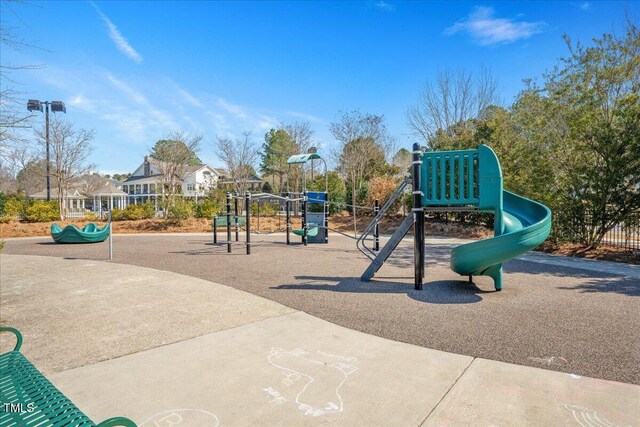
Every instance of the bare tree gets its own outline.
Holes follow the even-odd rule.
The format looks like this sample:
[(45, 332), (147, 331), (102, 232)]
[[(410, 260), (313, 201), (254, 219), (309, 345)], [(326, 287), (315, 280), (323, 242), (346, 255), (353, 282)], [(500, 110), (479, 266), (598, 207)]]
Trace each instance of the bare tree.
[[(51, 174), (54, 179), (57, 192), (57, 198), (60, 209), (60, 219), (64, 220), (66, 212), (65, 201), (71, 182), (76, 178), (89, 172), (95, 166), (87, 162), (88, 158), (93, 150), (92, 143), (94, 136), (94, 130), (79, 129), (75, 131), (73, 123), (60, 119), (55, 118), (51, 121), (50, 130)], [(45, 131), (44, 127), (35, 132), (43, 148), (46, 144)]]
[(314, 132), (311, 128), (311, 126), (309, 122), (294, 121), (289, 123), (281, 123), (280, 128), (286, 131), (293, 143), (297, 147), (298, 153), (306, 153), (312, 145), (312, 140)]
[(182, 130), (175, 130), (167, 137), (157, 142), (151, 150), (152, 157), (156, 160), (154, 164), (161, 174), (161, 180), (163, 188), (165, 213), (173, 205), (176, 194), (180, 191), (190, 165), (197, 159), (196, 153), (203, 138), (201, 135), (191, 136)]
[[(11, 75), (17, 71), (43, 68), (43, 65), (14, 65), (3, 61), (0, 65), (0, 158), (8, 164), (12, 163), (17, 151), (21, 151), (30, 142), (25, 136), (24, 129), (30, 129), (32, 114), (26, 112), (24, 94), (19, 90), (17, 81)], [(0, 51), (13, 51), (19, 53), (36, 48), (19, 36), (15, 27), (10, 27), (4, 19), (0, 19)], [(5, 17), (11, 14), (16, 16), (18, 20), (22, 21), (13, 6), (25, 2), (4, 0), (0, 4), (0, 17)], [(1, 55), (4, 59), (10, 55)]]
[(233, 182), (234, 190), (241, 194), (248, 190), (248, 181), (252, 176), (255, 170), (254, 168), (258, 160), (259, 155), (259, 151), (256, 144), (252, 139), (251, 132), (244, 132), (242, 137), (233, 139), (227, 138), (217, 138), (214, 144), (214, 150), (219, 159), (223, 162), (231, 180)]
[(478, 116), (488, 107), (499, 102), (498, 85), (489, 68), (482, 67), (478, 78), (474, 79), (472, 74), (464, 69), (456, 71), (447, 68), (443, 71), (438, 71), (435, 81), (427, 81), (418, 96), (416, 104), (410, 107), (407, 112), (408, 125), (416, 136), (421, 137), (430, 147), (430, 139), (439, 131), (449, 132), (453, 125), (461, 123)]
[(388, 133), (383, 116), (362, 113), (358, 111), (340, 112), (337, 120), (329, 124), (330, 131), (339, 144), (333, 154), (341, 174), (350, 181), (351, 185), (354, 225), (354, 234), (357, 234), (357, 196), (357, 191), (366, 175), (378, 165), (385, 164), (385, 159), (393, 148), (395, 142)]
[[(309, 122), (294, 121), (289, 123), (281, 123), (280, 128), (286, 132), (290, 140), (290, 147), (288, 155), (291, 155), (307, 153), (313, 144), (313, 135), (314, 133)], [(293, 182), (293, 189), (297, 189), (299, 187), (302, 176), (302, 168), (287, 168), (287, 179), (288, 187)], [(285, 163), (287, 159), (283, 159)]]
[(7, 165), (0, 157), (0, 193), (15, 193), (18, 189), (18, 183), (14, 176), (11, 165)]
[(400, 176), (407, 176), (410, 172), (410, 168), (412, 164), (412, 153), (405, 148), (401, 148), (401, 149), (397, 151), (394, 155), (392, 159), (392, 165), (398, 167)]

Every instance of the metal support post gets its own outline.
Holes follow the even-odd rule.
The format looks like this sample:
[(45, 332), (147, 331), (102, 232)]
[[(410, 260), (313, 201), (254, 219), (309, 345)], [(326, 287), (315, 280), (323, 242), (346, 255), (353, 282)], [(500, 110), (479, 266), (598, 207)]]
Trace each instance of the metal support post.
[(213, 236), (213, 243), (216, 244), (217, 244), (217, 218), (218, 218), (215, 214), (212, 218)]
[(226, 210), (227, 228), (227, 252), (230, 253), (232, 252), (231, 229), (231, 194), (229, 191), (226, 196), (227, 198)]
[(306, 218), (307, 214), (307, 192), (305, 191), (303, 192), (302, 205), (302, 227), (303, 231), (302, 242), (306, 247), (307, 245), (307, 231), (308, 227)]
[(421, 166), (422, 162), (421, 158), (422, 152), (418, 143), (414, 143), (412, 157), (412, 179), (413, 201), (414, 229), (414, 284), (416, 290), (422, 290), (423, 286), (425, 259), (424, 211), (421, 204)]
[(238, 204), (238, 193), (234, 191), (234, 210), (235, 240), (237, 243), (239, 240), (239, 225), (238, 221), (239, 221), (238, 217), (239, 213)]
[[(375, 252), (380, 250), (379, 243), (379, 226), (377, 218), (375, 221), (374, 232), (374, 248)], [(373, 211), (376, 218), (380, 210), (379, 205), (379, 200), (375, 198), (374, 203), (374, 207)]]
[(113, 250), (113, 242), (112, 237), (113, 233), (112, 224), (112, 213), (111, 209), (108, 213), (108, 217), (109, 237), (109, 260), (112, 260)]
[(251, 246), (250, 239), (250, 230), (251, 226), (250, 219), (250, 194), (248, 191), (245, 195), (245, 207), (246, 211), (245, 215), (246, 215), (245, 221), (246, 239), (246, 255), (250, 255), (251, 251), (250, 250)]
[(50, 122), (49, 121), (49, 102), (45, 102), (45, 106), (46, 112), (45, 111), (46, 123), (45, 137), (46, 141), (46, 183), (47, 201), (50, 201), (50, 145), (49, 126)]
[(289, 245), (290, 243), (291, 220), (290, 213), (291, 203), (289, 197), (287, 197), (286, 200), (285, 204), (286, 214), (286, 244)]
[(329, 207), (328, 192), (325, 191), (324, 196), (325, 201), (324, 204), (324, 223), (325, 243), (328, 243), (328, 236), (329, 230), (328, 225)]

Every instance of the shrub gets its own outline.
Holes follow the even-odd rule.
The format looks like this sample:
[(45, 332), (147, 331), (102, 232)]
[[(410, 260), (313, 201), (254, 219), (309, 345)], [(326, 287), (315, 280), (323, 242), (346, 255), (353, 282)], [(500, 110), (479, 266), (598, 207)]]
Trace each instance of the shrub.
[(60, 218), (58, 202), (55, 200), (48, 201), (34, 200), (27, 203), (24, 207), (23, 217), (25, 221), (32, 222), (39, 222), (54, 221)]
[(167, 217), (170, 219), (180, 221), (188, 219), (194, 217), (194, 203), (184, 199), (180, 198), (176, 198), (171, 206), (169, 206), (168, 213)]
[(8, 222), (14, 220), (18, 220), (23, 210), (24, 201), (17, 196), (13, 195), (4, 199), (4, 203), (2, 207), (2, 211), (0, 214), (0, 219), (4, 222)]
[(151, 202), (147, 202), (142, 204), (132, 204), (127, 206), (122, 210), (115, 207), (112, 211), (112, 220), (116, 221), (125, 220), (132, 220), (149, 219), (155, 217), (155, 207)]
[(216, 215), (222, 211), (223, 205), (214, 199), (205, 199), (195, 206), (195, 214), (197, 218), (206, 218), (210, 219), (212, 216)]
[(117, 208), (113, 208), (112, 211), (112, 221), (120, 221), (125, 219), (124, 210), (122, 209)]
[[(393, 194), (396, 189), (398, 184), (396, 180), (389, 176), (379, 176), (371, 179), (369, 184), (368, 199), (367, 204), (373, 207), (375, 198), (379, 200), (379, 205), (381, 208)], [(401, 197), (399, 197), (386, 213), (393, 215), (398, 213), (401, 209), (403, 205), (403, 201)]]
[[(94, 222), (98, 220), (99, 218), (98, 216), (93, 213), (89, 212), (84, 215), (83, 219), (87, 221), (91, 221)], [(113, 212), (112, 214), (112, 219), (113, 217)]]
[(272, 216), (279, 212), (280, 208), (280, 204), (277, 202), (254, 202), (250, 204), (251, 215), (258, 215), (258, 210), (261, 216)]

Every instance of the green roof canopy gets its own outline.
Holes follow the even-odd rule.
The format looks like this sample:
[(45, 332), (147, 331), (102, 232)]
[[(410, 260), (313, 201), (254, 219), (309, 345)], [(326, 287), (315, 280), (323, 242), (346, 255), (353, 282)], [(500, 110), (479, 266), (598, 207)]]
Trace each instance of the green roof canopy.
[(288, 164), (303, 164), (310, 160), (318, 159), (322, 159), (322, 157), (316, 153), (306, 153), (308, 154), (303, 154), (295, 155), (291, 156), (287, 161)]

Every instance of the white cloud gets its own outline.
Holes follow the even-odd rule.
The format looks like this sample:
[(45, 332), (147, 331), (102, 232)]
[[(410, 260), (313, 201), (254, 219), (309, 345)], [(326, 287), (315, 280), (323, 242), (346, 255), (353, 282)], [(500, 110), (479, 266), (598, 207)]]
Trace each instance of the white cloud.
[(285, 113), (290, 116), (303, 119), (304, 120), (311, 122), (321, 123), (324, 121), (323, 120), (311, 114), (293, 111), (286, 111)]
[(140, 93), (132, 88), (124, 82), (115, 77), (111, 73), (107, 72), (106, 75), (107, 79), (117, 88), (133, 101), (141, 105), (150, 105), (149, 101), (147, 100), (145, 96)]
[(587, 1), (585, 1), (580, 3), (579, 2), (578, 6), (581, 10), (585, 11), (589, 11), (591, 8), (591, 3)]
[(380, 0), (375, 3), (375, 7), (381, 10), (389, 11), (393, 11), (395, 8), (394, 6), (387, 2), (383, 0)]
[(184, 89), (176, 85), (176, 90), (187, 103), (194, 107), (200, 108), (204, 108), (204, 106), (200, 100)]
[(143, 60), (142, 56), (137, 52), (120, 32), (115, 24), (113, 24), (109, 18), (99, 9), (97, 5), (92, 2), (90, 2), (107, 26), (109, 36), (116, 45), (117, 48), (136, 63), (141, 63)]
[(493, 8), (489, 7), (476, 7), (470, 15), (465, 19), (456, 23), (445, 30), (445, 34), (450, 35), (460, 32), (468, 33), (478, 44), (485, 46), (498, 44), (511, 43), (521, 39), (526, 39), (535, 34), (542, 32), (545, 26), (544, 22), (535, 22), (519, 21), (515, 19), (499, 18), (495, 17)]
[(232, 114), (240, 119), (246, 120), (248, 117), (248, 115), (244, 108), (238, 105), (228, 102), (224, 99), (220, 97), (218, 100), (218, 105), (226, 111)]

